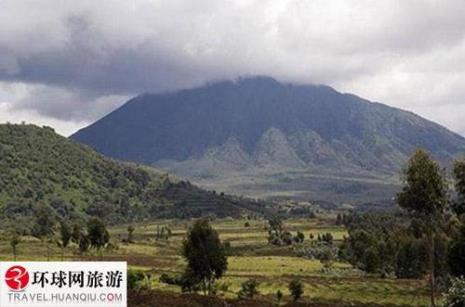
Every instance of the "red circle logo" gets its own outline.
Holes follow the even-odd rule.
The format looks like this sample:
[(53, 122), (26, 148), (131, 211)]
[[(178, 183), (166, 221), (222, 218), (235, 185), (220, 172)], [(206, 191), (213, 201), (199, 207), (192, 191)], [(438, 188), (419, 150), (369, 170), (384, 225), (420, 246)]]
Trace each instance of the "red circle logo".
[(14, 291), (18, 291), (22, 290), (27, 287), (27, 286), (29, 282), (29, 274), (25, 268), (21, 266), (12, 266), (6, 271), (5, 275), (5, 279), (6, 283), (10, 289)]

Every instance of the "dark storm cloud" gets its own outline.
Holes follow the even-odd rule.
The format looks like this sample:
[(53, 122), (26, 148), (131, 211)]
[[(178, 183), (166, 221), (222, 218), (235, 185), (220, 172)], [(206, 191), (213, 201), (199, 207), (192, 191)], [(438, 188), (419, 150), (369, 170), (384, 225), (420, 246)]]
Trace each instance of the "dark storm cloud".
[(141, 92), (155, 92), (194, 86), (213, 79), (232, 78), (242, 75), (264, 74), (288, 81), (322, 83), (372, 99), (416, 111), (460, 131), (465, 131), (465, 125), (445, 114), (454, 107), (461, 110), (465, 91), (465, 3), (461, 0), (440, 1), (426, 0), (347, 0), (219, 1), (162, 0), (102, 1), (2, 0), (0, 6), (0, 91), (2, 119), (19, 111), (60, 120), (79, 122), (92, 121), (118, 106), (126, 99)]

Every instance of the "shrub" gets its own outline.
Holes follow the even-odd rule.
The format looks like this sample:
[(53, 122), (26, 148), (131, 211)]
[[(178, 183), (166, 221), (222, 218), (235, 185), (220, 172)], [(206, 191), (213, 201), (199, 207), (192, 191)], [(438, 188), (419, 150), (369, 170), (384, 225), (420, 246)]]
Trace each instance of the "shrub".
[(444, 306), (447, 307), (461, 307), (465, 306), (465, 280), (462, 276), (461, 278), (457, 278), (453, 279), (450, 287), (444, 296), (445, 296), (445, 302)]
[[(175, 285), (180, 287), (183, 293), (184, 292), (192, 292), (199, 291), (200, 289), (200, 285), (199, 285), (201, 281), (196, 277), (193, 275), (189, 269), (187, 269), (185, 273), (181, 276), (171, 276), (165, 273), (160, 276), (160, 282), (171, 285)], [(213, 292), (214, 288), (210, 290)]]
[(144, 272), (136, 270), (128, 270), (128, 278), (127, 276), (128, 284), (128, 288), (131, 289), (137, 289), (141, 288), (143, 282), (146, 278), (146, 276)]
[(296, 256), (319, 260), (325, 268), (330, 268), (332, 265), (338, 258), (339, 248), (333, 245), (328, 245), (323, 242), (314, 241), (310, 247), (303, 247), (295, 250)]
[(297, 243), (303, 243), (305, 238), (305, 235), (301, 232), (299, 230), (294, 238), (294, 241)]
[(259, 284), (256, 280), (252, 279), (249, 279), (241, 284), (241, 288), (238, 294), (238, 297), (239, 299), (250, 298), (248, 299), (252, 298), (259, 293), (257, 289)]

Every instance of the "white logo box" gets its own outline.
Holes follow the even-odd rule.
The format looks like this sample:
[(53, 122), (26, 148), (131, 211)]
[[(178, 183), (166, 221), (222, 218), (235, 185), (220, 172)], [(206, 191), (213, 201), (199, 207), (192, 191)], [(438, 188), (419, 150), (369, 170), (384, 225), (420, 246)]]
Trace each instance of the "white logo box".
[(20, 306), (29, 307), (53, 307), (57, 306), (64, 307), (127, 307), (127, 262), (0, 262), (0, 307)]

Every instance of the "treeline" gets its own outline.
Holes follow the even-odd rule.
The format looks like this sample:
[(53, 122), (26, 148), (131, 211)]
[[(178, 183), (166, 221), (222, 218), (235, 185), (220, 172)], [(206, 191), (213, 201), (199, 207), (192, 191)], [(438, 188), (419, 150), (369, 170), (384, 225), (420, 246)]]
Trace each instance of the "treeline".
[(431, 300), (431, 305), (435, 307), (435, 292), (447, 288), (454, 276), (459, 277), (465, 275), (465, 160), (455, 161), (453, 173), (455, 192), (450, 191), (445, 171), (425, 152), (418, 149), (410, 159), (406, 168), (403, 173), (403, 187), (396, 199), (400, 209), (394, 213), (362, 214), (364, 215), (353, 214), (341, 217), (340, 221), (346, 225), (349, 235), (344, 241), (340, 250), (340, 256), (356, 267), (368, 273), (374, 273), (384, 276), (394, 276), (400, 278), (421, 278), (425, 276), (429, 277)]
[(47, 246), (47, 260), (50, 260), (51, 256), (52, 244), (61, 248), (61, 256), (63, 261), (66, 248), (73, 242), (76, 246), (78, 251), (81, 256), (93, 249), (100, 253), (105, 248), (111, 247), (110, 236), (105, 224), (101, 219), (93, 217), (86, 219), (79, 219), (70, 220), (60, 219), (56, 217), (49, 207), (43, 206), (38, 206), (35, 212), (34, 217), (28, 224), (17, 223), (12, 223), (6, 224), (2, 233), (2, 239), (8, 240), (12, 250), (14, 260), (16, 261), (17, 257), (17, 246), (21, 243), (24, 236), (31, 236), (38, 239)]

